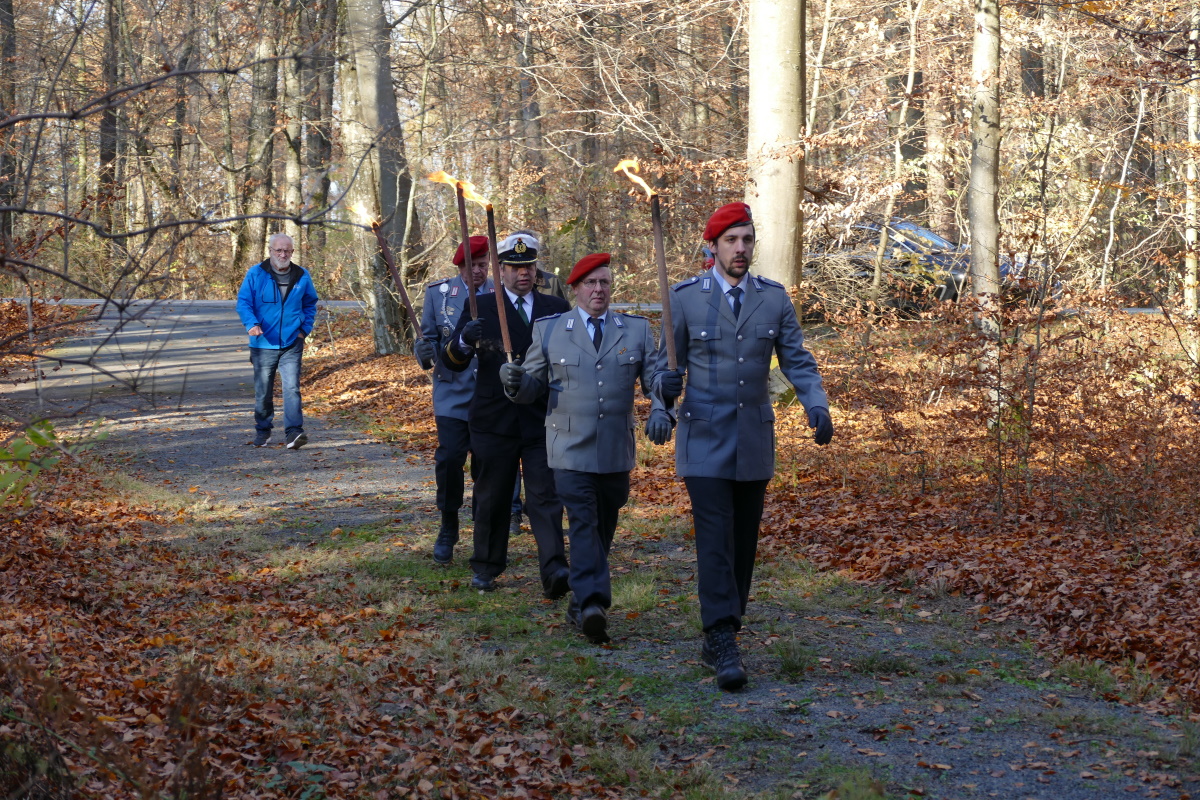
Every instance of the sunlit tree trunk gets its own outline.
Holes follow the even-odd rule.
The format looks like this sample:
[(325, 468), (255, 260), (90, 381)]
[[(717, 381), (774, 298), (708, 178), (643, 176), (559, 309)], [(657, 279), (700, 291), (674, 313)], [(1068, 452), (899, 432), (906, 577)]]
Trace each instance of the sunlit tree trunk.
[[(1192, 66), (1191, 80), (1187, 85), (1187, 133), (1188, 151), (1186, 171), (1185, 241), (1184, 305), (1189, 316), (1195, 318), (1200, 308), (1200, 270), (1197, 251), (1197, 149), (1200, 143), (1200, 59), (1200, 9), (1193, 11), (1189, 33), (1188, 60)], [(1193, 356), (1195, 357), (1196, 344), (1192, 343)]]
[[(383, 222), (382, 231), (394, 253), (405, 241), (405, 206), (412, 188), (404, 155), (402, 134), (391, 77), (391, 39), (381, 0), (344, 0), (345, 38), (347, 57), (342, 75), (344, 106), (342, 120), (348, 168), (359, 172), (350, 192), (368, 215)], [(359, 262), (359, 280), (369, 309), (376, 353), (388, 354), (400, 351), (402, 336), (400, 306), (382, 255), (372, 240), (362, 252)]]
[(801, 199), (800, 143), (804, 122), (801, 66), (804, 60), (801, 0), (750, 0), (748, 40), (755, 43), (749, 52), (749, 84), (746, 200), (752, 208), (758, 241), (755, 271), (790, 286), (798, 282), (802, 256), (800, 244), (802, 234), (799, 207)]
[(975, 10), (972, 64), (972, 101), (970, 181), (968, 201), (968, 220), (971, 238), (970, 262), (973, 293), (988, 306), (994, 306), (999, 292), (999, 225), (998, 208), (999, 158), (1001, 142), (999, 80), (1000, 56), (1000, 13), (998, 0), (975, 0)]
[(247, 153), (245, 170), (241, 188), (243, 200), (240, 214), (247, 217), (238, 225), (236, 252), (239, 270), (242, 274), (265, 257), (265, 248), (268, 225), (261, 215), (268, 211), (272, 195), (274, 140), (277, 117), (278, 89), (278, 62), (276, 58), (275, 30), (261, 32), (255, 51), (255, 64), (250, 68), (251, 86), (251, 102), (246, 128)]
[[(280, 62), (282, 73), (282, 96), (281, 100), (284, 167), (283, 184), (281, 194), (284, 213), (297, 218), (303, 211), (303, 103), (301, 67), (302, 61), (299, 53), (282, 52)], [(285, 40), (293, 43), (292, 47), (305, 48), (307, 44), (301, 36), (302, 28), (300, 24), (301, 10), (293, 6), (286, 16), (285, 30), (291, 33)], [(300, 226), (295, 220), (287, 220), (279, 227), (292, 238), (299, 251), (303, 243)], [(300, 260), (304, 254), (298, 252), (295, 259)]]
[[(307, 41), (313, 43), (308, 57), (304, 59), (301, 76), (305, 100), (303, 108), (306, 136), (305, 153), (307, 172), (305, 183), (305, 194), (311, 207), (318, 210), (325, 210), (329, 205), (331, 182), (329, 174), (333, 155), (332, 144), (332, 120), (336, 62), (336, 29), (337, 0), (321, 0), (307, 5), (302, 15)], [(326, 229), (321, 225), (305, 227), (306, 257), (310, 263), (323, 260), (326, 241)]]

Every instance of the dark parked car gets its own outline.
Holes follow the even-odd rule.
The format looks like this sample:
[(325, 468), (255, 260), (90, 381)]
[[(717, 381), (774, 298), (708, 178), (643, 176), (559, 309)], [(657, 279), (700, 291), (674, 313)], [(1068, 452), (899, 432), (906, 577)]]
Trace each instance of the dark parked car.
[[(906, 305), (915, 301), (923, 294), (930, 294), (938, 300), (956, 300), (966, 290), (970, 267), (970, 246), (953, 242), (926, 228), (906, 220), (894, 219), (885, 227), (888, 240), (884, 250), (884, 270), (893, 283), (910, 284), (902, 301)], [(851, 227), (849, 233), (829, 241), (823, 252), (808, 252), (810, 261), (817, 255), (837, 255), (848, 259), (858, 277), (869, 282), (874, 276), (875, 262), (881, 227), (879, 221), (864, 221)], [(1040, 264), (1030, 271), (1021, 257), (1014, 261), (1001, 255), (1000, 278), (1005, 286), (1024, 293), (1035, 287), (1043, 269)]]

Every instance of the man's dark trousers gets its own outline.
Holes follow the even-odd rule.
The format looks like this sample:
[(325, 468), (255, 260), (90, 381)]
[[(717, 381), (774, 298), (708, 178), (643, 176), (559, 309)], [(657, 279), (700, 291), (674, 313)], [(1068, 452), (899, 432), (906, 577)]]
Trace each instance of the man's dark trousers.
[(768, 480), (747, 481), (687, 476), (684, 480), (692, 503), (697, 553), (698, 585), (703, 629), (707, 632), (723, 622), (739, 629), (747, 606), (757, 547), (759, 530)]
[(548, 467), (544, 432), (534, 439), (503, 435), (471, 428), (471, 447), (474, 460), (478, 460), (478, 470), (475, 479), (475, 508), (474, 551), (470, 563), (475, 573), (491, 577), (499, 576), (506, 568), (513, 485), (519, 468), (523, 471), (526, 494), (525, 510), (537, 543), (543, 589), (547, 589), (546, 581), (567, 564), (562, 537), (562, 504), (555, 493), (553, 471)]
[(620, 510), (628, 500), (630, 483), (629, 472), (594, 473), (556, 468), (554, 472), (557, 493), (568, 513), (571, 552), (570, 581), (573, 603), (581, 607), (596, 603), (607, 609), (611, 606), (611, 586), (608, 561)]
[[(467, 421), (447, 416), (435, 416), (438, 443), (435, 453), (435, 476), (437, 489), (436, 504), (444, 521), (451, 519), (457, 521), (458, 510), (462, 506), (465, 482), (463, 470), (470, 447), (470, 434)], [(472, 477), (475, 477), (475, 463), (473, 459), (472, 466)]]

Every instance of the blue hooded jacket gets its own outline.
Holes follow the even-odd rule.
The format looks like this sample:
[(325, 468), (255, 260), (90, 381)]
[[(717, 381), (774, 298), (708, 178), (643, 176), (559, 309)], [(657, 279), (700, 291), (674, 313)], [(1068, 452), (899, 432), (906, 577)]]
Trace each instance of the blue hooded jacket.
[(256, 325), (262, 326), (263, 335), (249, 337), (249, 346), (259, 348), (280, 349), (290, 346), (300, 334), (306, 335), (312, 330), (315, 320), (318, 296), (308, 271), (293, 264), (291, 269), (300, 271), (300, 277), (295, 280), (285, 302), (282, 302), (282, 293), (271, 271), (269, 258), (249, 270), (238, 292), (237, 311), (244, 326), (248, 331)]

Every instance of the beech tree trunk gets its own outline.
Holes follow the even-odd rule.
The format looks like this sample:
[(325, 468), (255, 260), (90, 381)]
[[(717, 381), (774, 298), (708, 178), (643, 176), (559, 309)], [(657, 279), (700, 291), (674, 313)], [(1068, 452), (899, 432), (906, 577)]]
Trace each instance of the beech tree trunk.
[(1194, 318), (1200, 310), (1200, 270), (1197, 252), (1197, 171), (1196, 149), (1200, 144), (1200, 98), (1197, 94), (1200, 89), (1200, 65), (1197, 60), (1200, 56), (1200, 9), (1193, 10), (1188, 43), (1188, 61), (1192, 65), (1191, 80), (1187, 85), (1187, 140), (1188, 144), (1186, 172), (1185, 239), (1185, 265), (1183, 291), (1185, 308), (1189, 316)]
[(968, 200), (968, 220), (971, 238), (970, 262), (973, 294), (990, 305), (999, 293), (999, 228), (998, 205), (999, 161), (1001, 137), (999, 92), (1000, 46), (1000, 13), (998, 0), (975, 0), (975, 28), (973, 42), (972, 73), (973, 87), (972, 102), (970, 182)]
[(254, 265), (264, 259), (268, 224), (262, 216), (270, 208), (272, 193), (275, 127), (277, 122), (278, 84), (278, 62), (276, 58), (275, 31), (271, 30), (262, 32), (255, 49), (255, 62), (251, 70), (251, 106), (245, 130), (247, 144), (246, 167), (241, 187), (243, 201), (240, 214), (246, 217), (238, 224), (234, 258), (239, 272), (243, 274)]
[[(383, 220), (382, 231), (394, 254), (405, 242), (406, 207), (412, 186), (404, 154), (402, 133), (391, 76), (390, 35), (381, 0), (344, 0), (346, 60), (343, 70), (343, 138), (349, 171), (358, 171), (349, 191), (355, 203), (374, 219)], [(358, 266), (360, 286), (369, 309), (376, 352), (381, 355), (400, 352), (403, 337), (402, 318), (398, 297), (380, 250), (371, 232), (365, 232), (366, 246), (361, 250)]]
[(804, 122), (802, 67), (804, 62), (801, 0), (750, 0), (748, 38), (755, 45), (749, 49), (749, 90), (747, 152), (748, 166), (746, 201), (752, 208), (758, 242), (755, 271), (789, 286), (798, 282), (802, 263), (800, 204), (802, 198), (800, 145)]

